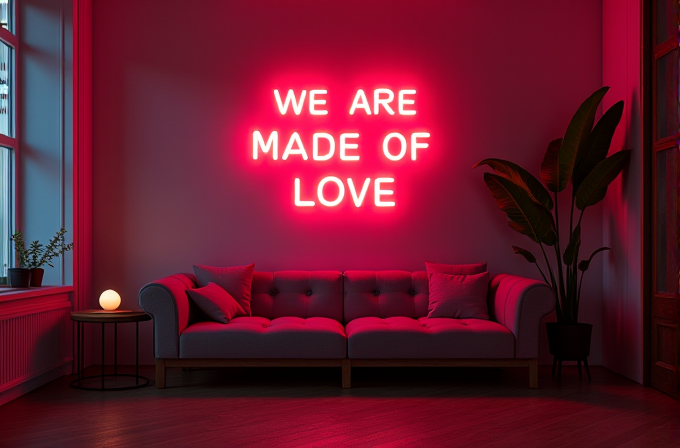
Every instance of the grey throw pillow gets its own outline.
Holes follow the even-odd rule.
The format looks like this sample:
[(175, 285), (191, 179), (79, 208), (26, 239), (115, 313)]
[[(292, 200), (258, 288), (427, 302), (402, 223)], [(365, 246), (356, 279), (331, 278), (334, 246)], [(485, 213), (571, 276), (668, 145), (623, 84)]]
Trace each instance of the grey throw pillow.
[(229, 293), (215, 283), (209, 282), (207, 286), (195, 289), (191, 289), (187, 290), (188, 296), (206, 315), (217, 322), (226, 323), (234, 317), (241, 315), (247, 315), (243, 309)]

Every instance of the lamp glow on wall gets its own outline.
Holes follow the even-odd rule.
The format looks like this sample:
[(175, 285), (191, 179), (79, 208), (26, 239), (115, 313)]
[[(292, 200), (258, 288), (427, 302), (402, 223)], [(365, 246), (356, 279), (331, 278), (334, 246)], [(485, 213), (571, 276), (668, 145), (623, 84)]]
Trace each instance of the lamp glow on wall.
[(119, 306), (121, 302), (121, 298), (119, 294), (115, 291), (110, 289), (101, 293), (99, 300), (99, 303), (102, 308), (107, 311), (112, 311), (116, 310)]

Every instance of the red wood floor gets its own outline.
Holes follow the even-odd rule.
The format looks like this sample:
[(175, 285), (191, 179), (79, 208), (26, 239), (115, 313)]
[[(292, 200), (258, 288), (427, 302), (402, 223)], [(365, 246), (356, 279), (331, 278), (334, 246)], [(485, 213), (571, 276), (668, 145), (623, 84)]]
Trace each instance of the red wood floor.
[[(68, 376), (0, 407), (0, 448), (58, 447), (340, 447), (456, 447), (460, 446), (483, 447), (680, 447), (680, 402), (653, 389), (643, 387), (603, 368), (591, 367), (592, 381), (579, 380), (575, 367), (565, 367), (561, 381), (550, 380), (550, 369), (540, 368), (540, 389), (528, 389), (526, 369), (380, 368), (353, 369), (353, 389), (340, 389), (340, 368), (242, 368), (187, 371), (169, 370), (167, 389), (144, 388), (135, 391), (95, 392), (70, 389)], [(153, 377), (153, 368), (143, 368), (143, 374)]]

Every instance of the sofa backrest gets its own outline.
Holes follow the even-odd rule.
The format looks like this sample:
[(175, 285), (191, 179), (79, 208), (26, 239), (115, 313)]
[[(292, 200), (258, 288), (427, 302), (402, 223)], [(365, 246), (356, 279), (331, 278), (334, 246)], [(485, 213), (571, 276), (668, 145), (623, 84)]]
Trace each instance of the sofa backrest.
[(339, 271), (278, 271), (274, 272), (254, 272), (251, 291), (251, 305), (252, 315), (271, 319), (288, 316), (305, 318), (314, 317), (326, 317), (342, 322), (343, 316), (343, 274)]
[(428, 277), (426, 271), (415, 271), (384, 270), (380, 271), (344, 271), (344, 321), (348, 322), (359, 317), (378, 317), (383, 318), (401, 316), (415, 318), (424, 317), (428, 315), (429, 292)]

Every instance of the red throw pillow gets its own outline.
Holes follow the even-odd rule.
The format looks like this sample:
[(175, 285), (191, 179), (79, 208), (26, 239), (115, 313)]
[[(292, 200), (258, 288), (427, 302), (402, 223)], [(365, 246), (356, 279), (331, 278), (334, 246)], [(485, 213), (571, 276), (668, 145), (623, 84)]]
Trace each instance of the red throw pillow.
[(200, 288), (206, 286), (211, 282), (215, 283), (231, 295), (242, 308), (245, 315), (251, 316), (251, 287), (254, 268), (254, 264), (244, 266), (226, 267), (215, 267), (199, 265), (194, 265), (194, 271)]
[(455, 275), (466, 275), (479, 274), (487, 271), (487, 262), (470, 264), (450, 264), (432, 263), (427, 261), (425, 262), (427, 274), (436, 273)]
[(208, 316), (217, 322), (226, 323), (234, 317), (238, 315), (245, 315), (244, 310), (228, 292), (213, 282), (209, 282), (207, 286), (200, 288), (187, 290), (187, 293), (192, 301)]
[(489, 272), (484, 272), (480, 274), (466, 275), (454, 275), (435, 273), (429, 274), (429, 295), (428, 318), (442, 317), (449, 318), (468, 318), (489, 319), (487, 303)]

